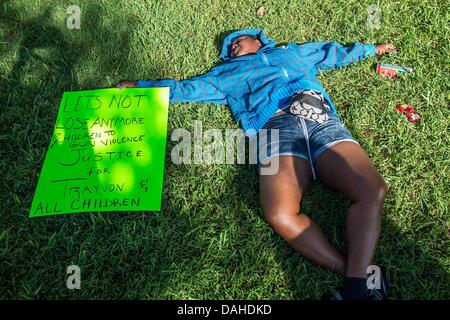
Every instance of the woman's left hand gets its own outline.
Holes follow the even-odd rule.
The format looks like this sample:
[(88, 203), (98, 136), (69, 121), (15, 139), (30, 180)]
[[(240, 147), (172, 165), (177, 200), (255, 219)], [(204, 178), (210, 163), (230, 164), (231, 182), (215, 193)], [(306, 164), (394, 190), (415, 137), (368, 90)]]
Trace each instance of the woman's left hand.
[(124, 81), (120, 83), (117, 86), (117, 88), (121, 89), (124, 88), (135, 88), (137, 87), (136, 82), (132, 81)]
[(394, 45), (390, 44), (391, 43), (388, 43), (384, 44), (380, 44), (376, 46), (376, 54), (378, 55), (382, 55), (387, 53), (391, 53), (396, 54), (397, 52), (397, 50)]

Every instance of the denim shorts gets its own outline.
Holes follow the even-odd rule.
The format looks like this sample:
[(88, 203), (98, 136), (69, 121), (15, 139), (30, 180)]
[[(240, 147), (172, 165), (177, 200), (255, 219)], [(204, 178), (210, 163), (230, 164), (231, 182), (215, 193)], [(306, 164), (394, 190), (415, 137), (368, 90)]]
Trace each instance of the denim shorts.
[[(339, 142), (348, 141), (358, 144), (349, 131), (342, 123), (338, 114), (330, 112), (328, 121), (325, 123), (320, 123), (306, 119), (298, 115), (283, 112), (276, 114), (269, 119), (257, 135), (257, 164), (259, 169), (262, 161), (271, 157), (283, 155), (290, 155), (299, 157), (305, 159), (309, 164), (312, 171), (313, 179), (316, 179), (313, 163), (318, 156), (326, 150)], [(269, 129), (278, 129), (278, 138), (275, 132)]]

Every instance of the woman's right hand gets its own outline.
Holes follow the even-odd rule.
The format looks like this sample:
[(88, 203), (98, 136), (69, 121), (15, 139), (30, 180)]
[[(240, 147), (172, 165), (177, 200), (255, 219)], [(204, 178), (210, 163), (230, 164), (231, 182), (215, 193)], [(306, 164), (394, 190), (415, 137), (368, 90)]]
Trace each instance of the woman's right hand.
[(381, 55), (389, 53), (397, 54), (397, 50), (394, 45), (393, 45), (389, 43), (384, 43), (386, 44), (380, 44), (376, 46), (376, 55)]
[(136, 82), (132, 81), (124, 81), (120, 83), (117, 86), (117, 88), (121, 89), (124, 88), (135, 88), (137, 87)]

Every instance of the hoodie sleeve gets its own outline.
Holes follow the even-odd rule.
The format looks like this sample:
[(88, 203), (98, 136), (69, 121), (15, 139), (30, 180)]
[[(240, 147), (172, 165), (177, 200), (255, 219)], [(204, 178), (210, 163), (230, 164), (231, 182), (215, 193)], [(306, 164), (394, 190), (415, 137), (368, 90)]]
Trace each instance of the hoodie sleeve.
[(170, 87), (170, 103), (189, 102), (202, 102), (216, 104), (227, 104), (226, 95), (222, 92), (220, 84), (217, 70), (213, 69), (205, 74), (181, 81), (169, 79), (161, 80), (141, 80), (137, 81), (137, 87), (141, 88), (152, 87)]
[(302, 60), (304, 60), (307, 64), (312, 65), (315, 72), (328, 70), (346, 66), (350, 64), (367, 58), (376, 54), (376, 46), (372, 44), (367, 45), (360, 43), (354, 43), (347, 47), (335, 42), (312, 42), (299, 45), (294, 45), (295, 50), (300, 54)]

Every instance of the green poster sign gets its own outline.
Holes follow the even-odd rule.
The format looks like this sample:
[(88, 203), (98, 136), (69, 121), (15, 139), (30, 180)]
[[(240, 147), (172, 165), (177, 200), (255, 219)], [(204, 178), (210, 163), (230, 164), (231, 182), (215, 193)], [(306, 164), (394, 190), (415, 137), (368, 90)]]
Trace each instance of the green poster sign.
[(169, 88), (155, 88), (117, 89), (108, 89), (73, 92), (65, 92), (62, 98), (54, 131), (39, 179), (30, 212), (30, 217), (82, 212), (107, 211), (156, 211), (161, 209), (162, 184), (164, 172), (169, 96)]

